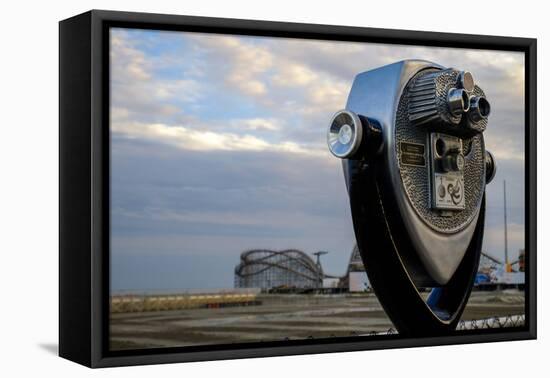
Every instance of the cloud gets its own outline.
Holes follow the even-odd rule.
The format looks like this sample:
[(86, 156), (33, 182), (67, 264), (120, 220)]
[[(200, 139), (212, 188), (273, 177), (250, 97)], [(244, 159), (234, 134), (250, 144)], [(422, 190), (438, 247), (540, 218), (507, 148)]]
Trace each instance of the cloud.
[(219, 35), (212, 36), (206, 35), (196, 36), (189, 36), (192, 40), (203, 48), (208, 48), (207, 52), (208, 56), (214, 56), (219, 63), (218, 69), (224, 73), (224, 81), (230, 85), (237, 88), (247, 95), (256, 96), (261, 96), (267, 94), (267, 89), (266, 84), (257, 77), (264, 73), (272, 67), (273, 63), (273, 56), (265, 47), (243, 42), (248, 38), (244, 37), (221, 36)]
[[(502, 256), (502, 181), (507, 179), (510, 250), (515, 251), (524, 244), (524, 93), (523, 54), (509, 52), (274, 38), (226, 36), (209, 34), (114, 29), (111, 36), (112, 225), (113, 255), (119, 288), (140, 284), (132, 276), (133, 258), (156, 262), (159, 271), (181, 262), (198, 268), (224, 261), (209, 284), (219, 287), (232, 285), (232, 263), (237, 262), (240, 251), (249, 248), (300, 248), (310, 253), (320, 249), (331, 251), (325, 260), (327, 271), (338, 273), (344, 270), (354, 239), (348, 200), (339, 159), (332, 158), (326, 147), (326, 129), (333, 112), (345, 106), (346, 98), (355, 74), (406, 58), (420, 58), (472, 71), (476, 80), (485, 90), (492, 106), (489, 128), (485, 134), (486, 145), (497, 157), (498, 171), (494, 181), (487, 187), (487, 207), (485, 249), (496, 256)], [(157, 274), (143, 285), (163, 281)], [(171, 281), (184, 286), (186, 281), (174, 276)], [(195, 283), (202, 283), (202, 274), (196, 274)]]
[(129, 45), (122, 33), (112, 32), (110, 40), (111, 46), (110, 53), (112, 78), (121, 82), (126, 82), (129, 80), (147, 80), (151, 78), (149, 71), (150, 68), (147, 62), (145, 54), (141, 51)]
[(277, 73), (274, 75), (272, 80), (274, 84), (281, 86), (299, 86), (310, 85), (319, 79), (319, 75), (307, 66), (306, 65), (292, 62), (288, 62), (277, 69)]
[(184, 109), (202, 98), (201, 85), (195, 78), (188, 78), (181, 75), (177, 77), (165, 77), (158, 72), (158, 58), (147, 54), (140, 49), (138, 41), (131, 37), (131, 33), (122, 29), (111, 29), (110, 69), (111, 73), (111, 117), (115, 120), (122, 118), (128, 118), (152, 121), (163, 119), (167, 116), (184, 115)]
[(498, 161), (509, 160), (524, 161), (525, 156), (523, 138), (510, 138), (510, 136), (501, 132), (491, 133), (490, 137), (485, 136), (487, 141), (486, 145), (487, 149), (492, 153)]
[[(310, 156), (267, 151), (260, 154), (250, 151), (189, 151), (172, 146), (116, 136), (113, 140), (111, 180), (112, 186), (111, 208), (113, 253), (127, 265), (132, 257), (139, 259), (154, 256), (169, 264), (184, 256), (192, 256), (198, 267), (209, 256), (227, 260), (224, 271), (214, 278), (217, 286), (228, 286), (232, 279), (232, 265), (237, 263), (239, 254), (245, 249), (266, 247), (277, 248), (300, 248), (310, 253), (324, 248), (331, 251), (331, 256), (326, 259), (329, 271), (339, 273), (343, 272), (353, 244), (353, 230), (347, 196), (339, 162), (335, 159), (319, 159)], [(157, 277), (161, 283), (167, 277)]]
[[(203, 131), (188, 127), (178, 126), (171, 126), (163, 124), (149, 124), (126, 122), (116, 122), (111, 125), (111, 131), (124, 137), (130, 139), (140, 139), (170, 145), (184, 150), (195, 151), (214, 151), (218, 150), (227, 151), (253, 151), (257, 152), (266, 151), (274, 151), (284, 153), (299, 154), (317, 156), (326, 156), (325, 151), (313, 150), (291, 141), (285, 141), (278, 143), (271, 143), (263, 139), (250, 135), (239, 135), (232, 133), (224, 133), (209, 131)], [(257, 119), (238, 121), (256, 127), (266, 124)]]
[(232, 122), (234, 126), (244, 127), (251, 130), (261, 130), (276, 131), (281, 129), (281, 120), (274, 118), (254, 118), (248, 119), (236, 120)]
[[(351, 82), (357, 73), (382, 65), (409, 58), (420, 58), (437, 62), (446, 65), (471, 70), (479, 84), (485, 88), (492, 105), (491, 121), (489, 134), (495, 141), (494, 154), (502, 159), (523, 159), (523, 136), (509, 138), (511, 134), (521, 133), (523, 129), (524, 89), (524, 54), (498, 51), (355, 43), (318, 41), (311, 40), (221, 37), (193, 37), (194, 43), (204, 47), (217, 49), (208, 55), (211, 67), (225, 67), (221, 71), (229, 77), (247, 77), (248, 81), (258, 84), (262, 89), (261, 96), (242, 88), (238, 81), (225, 81), (229, 88), (239, 91), (258, 107), (262, 107), (267, 111), (276, 113), (278, 118), (291, 121), (294, 126), (289, 136), (311, 140), (311, 124), (323, 125), (335, 110), (344, 107)], [(250, 51), (254, 51), (262, 57), (258, 62), (247, 62), (255, 55)]]
[[(485, 229), (483, 245), (484, 245), (484, 250), (486, 250), (492, 255), (498, 258), (502, 261), (504, 261), (504, 229), (502, 225), (491, 227)], [(508, 257), (510, 262), (516, 261), (519, 255), (519, 251), (525, 247), (524, 243), (525, 237), (525, 228), (524, 224), (517, 224), (513, 223), (508, 225)]]
[[(216, 79), (228, 86), (230, 91), (237, 91), (259, 106), (269, 109), (285, 117), (301, 115), (308, 116), (316, 116), (323, 115), (330, 109), (343, 107), (353, 75), (344, 80), (324, 72), (319, 72), (312, 67), (286, 54), (273, 46), (269, 39), (246, 37), (207, 36), (206, 35), (188, 37), (202, 50), (207, 50), (208, 64)], [(283, 46), (291, 40), (281, 39), (280, 42)]]
[(229, 133), (218, 133), (207, 131), (199, 131), (180, 126), (169, 126), (162, 124), (117, 123), (112, 125), (112, 131), (131, 139), (136, 138), (141, 138), (147, 140), (169, 144), (188, 150), (202, 151), (213, 150), (240, 150), (259, 151), (267, 149), (270, 145), (266, 142), (258, 138), (249, 135), (241, 136)]

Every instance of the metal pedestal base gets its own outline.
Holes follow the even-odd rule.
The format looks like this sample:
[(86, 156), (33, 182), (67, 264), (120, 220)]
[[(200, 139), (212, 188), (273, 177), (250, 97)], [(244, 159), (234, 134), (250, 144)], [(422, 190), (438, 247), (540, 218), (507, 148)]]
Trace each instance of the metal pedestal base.
[(478, 267), (481, 250), (485, 210), (485, 197), (483, 199), (474, 235), (458, 268), (448, 283), (441, 287), (434, 288), (426, 301), (424, 299), (411, 278), (403, 257), (415, 254), (394, 202), (383, 187), (385, 180), (384, 173), (375, 168), (380, 164), (369, 165), (364, 162), (353, 160), (343, 161), (349, 174), (346, 175), (356, 239), (369, 279), (380, 302), (400, 334), (404, 336), (430, 336), (447, 334), (454, 332), (471, 292)]

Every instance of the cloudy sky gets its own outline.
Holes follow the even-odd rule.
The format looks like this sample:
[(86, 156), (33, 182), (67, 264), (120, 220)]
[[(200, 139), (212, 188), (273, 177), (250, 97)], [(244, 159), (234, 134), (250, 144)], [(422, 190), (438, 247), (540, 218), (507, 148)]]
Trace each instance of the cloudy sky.
[(503, 258), (503, 205), (502, 182), (506, 179), (508, 194), (509, 248), (511, 259), (517, 259), (518, 250), (524, 246), (524, 57), (521, 53), (373, 44), (122, 29), (111, 29), (111, 220), (111, 281), (113, 290), (149, 290), (233, 287), (233, 268), (243, 250), (254, 248), (298, 248), (310, 253), (323, 249), (331, 253), (323, 257), (325, 270), (334, 274), (343, 274), (354, 242), (350, 211), (339, 160), (329, 154), (325, 140), (327, 124), (335, 111), (344, 107), (353, 78), (357, 73), (400, 60), (413, 58), (430, 60), (443, 65), (470, 70), (489, 98), (493, 109), (485, 136), (487, 148), (497, 157), (499, 172), (488, 188), (488, 208), (484, 249), (495, 257)]

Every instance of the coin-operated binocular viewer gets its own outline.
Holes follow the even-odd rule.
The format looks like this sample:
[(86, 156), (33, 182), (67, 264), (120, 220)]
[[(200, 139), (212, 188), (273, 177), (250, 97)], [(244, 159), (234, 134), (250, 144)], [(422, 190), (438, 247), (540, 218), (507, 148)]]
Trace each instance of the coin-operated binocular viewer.
[[(485, 185), (493, 179), (496, 169), (494, 157), (485, 148), (483, 135), (490, 111), (490, 105), (482, 89), (476, 85), (470, 72), (440, 66), (426, 61), (406, 60), (356, 75), (345, 109), (337, 112), (331, 120), (328, 133), (328, 146), (333, 155), (341, 159), (350, 202), (356, 240), (370, 281), (379, 300), (401, 335), (413, 336), (445, 334), (455, 330), (470, 294), (478, 267), (483, 237), (485, 208)], [(426, 300), (424, 293), (426, 288), (432, 289)]]

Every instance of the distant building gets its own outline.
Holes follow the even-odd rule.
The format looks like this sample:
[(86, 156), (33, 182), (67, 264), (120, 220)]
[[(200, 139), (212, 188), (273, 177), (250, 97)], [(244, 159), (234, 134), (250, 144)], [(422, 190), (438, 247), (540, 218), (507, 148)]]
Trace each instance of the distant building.
[(332, 277), (328, 278), (324, 278), (323, 281), (322, 285), (323, 289), (339, 289), (340, 282), (340, 278)]
[(355, 245), (352, 251), (345, 276), (342, 279), (342, 286), (347, 289), (351, 292), (363, 292), (369, 290), (371, 287), (358, 247)]
[(519, 253), (518, 262), (518, 267), (520, 272), (525, 272), (525, 249), (521, 249)]
[(363, 261), (358, 248), (355, 244), (352, 250), (352, 251), (348, 265), (348, 272), (365, 272), (365, 269)]
[(311, 257), (302, 251), (293, 249), (280, 251), (258, 249), (243, 252), (240, 257), (240, 262), (235, 268), (235, 279), (234, 284), (236, 288), (286, 289), (312, 289), (321, 287), (324, 276), (321, 267), (316, 264)]
[[(486, 252), (482, 252), (481, 255), (477, 274), (475, 280), (475, 286), (487, 288), (491, 286), (498, 287), (522, 287), (525, 282), (525, 274), (522, 268), (522, 262), (525, 254), (524, 250), (520, 250), (519, 260), (508, 264), (511, 271), (507, 271), (507, 267), (505, 263), (492, 256)], [(517, 263), (518, 269), (514, 269)]]

